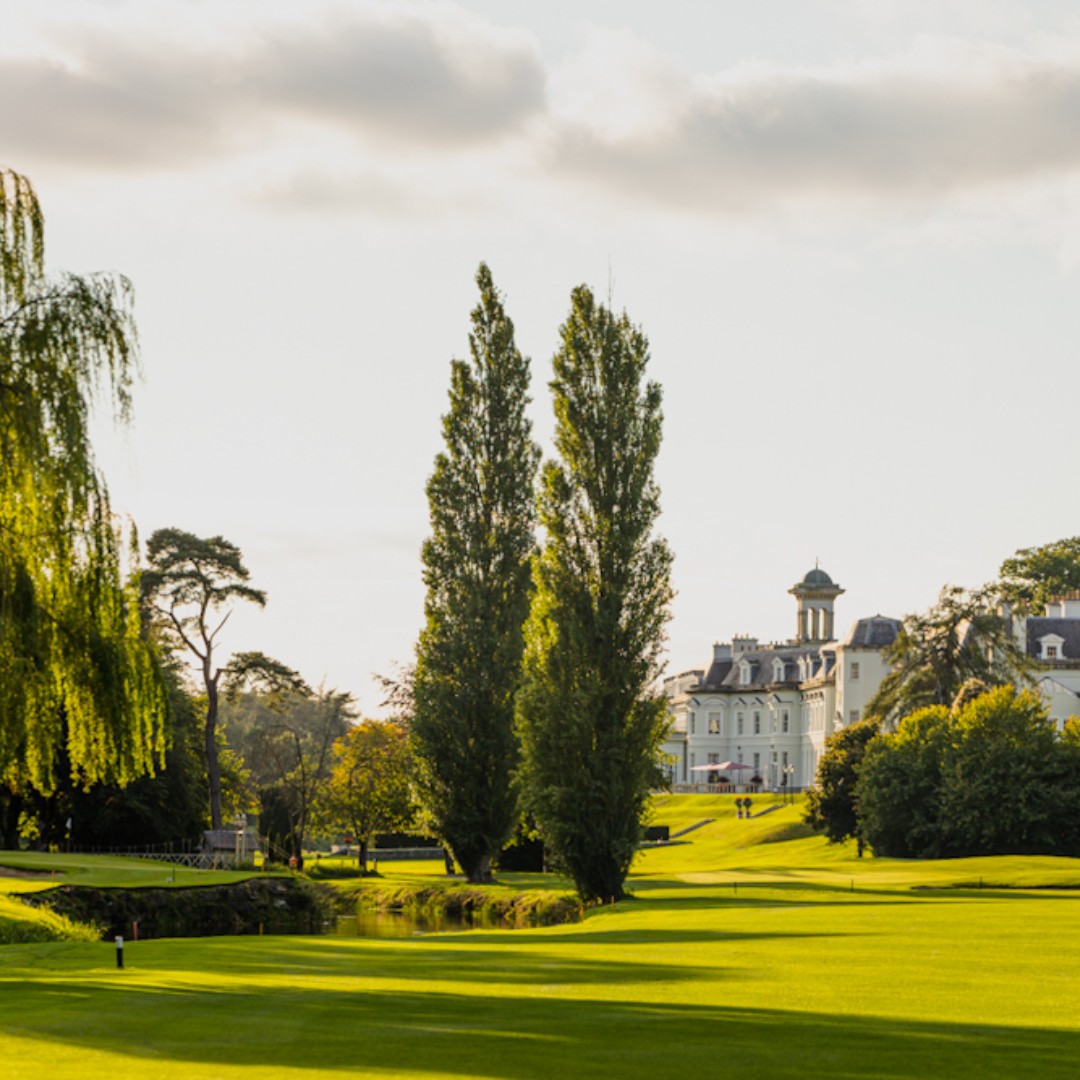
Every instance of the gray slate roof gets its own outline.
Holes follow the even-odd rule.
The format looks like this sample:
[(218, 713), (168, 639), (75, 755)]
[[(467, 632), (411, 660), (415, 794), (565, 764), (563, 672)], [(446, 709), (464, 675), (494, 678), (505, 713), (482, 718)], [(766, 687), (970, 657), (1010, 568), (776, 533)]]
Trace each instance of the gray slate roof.
[[(694, 688), (695, 692), (742, 690), (776, 684), (774, 677), (774, 660), (778, 658), (784, 662), (783, 682), (795, 684), (800, 682), (797, 663), (799, 656), (805, 656), (811, 663), (813, 676), (822, 674), (822, 663), (820, 655), (815, 648), (793, 648), (782, 649), (764, 649), (743, 652), (733, 659), (714, 661), (702, 682)], [(741, 683), (739, 665), (744, 659), (751, 665), (751, 682), (747, 684)], [(824, 672), (831, 671), (835, 663), (830, 655)]]
[(861, 619), (855, 623), (843, 644), (848, 647), (885, 648), (895, 641), (901, 627), (901, 620), (879, 615)]
[(697, 689), (705, 691), (719, 689), (732, 668), (734, 662), (730, 659), (714, 661)]
[(1072, 618), (1032, 617), (1027, 620), (1026, 630), (1028, 655), (1037, 658), (1040, 652), (1039, 639), (1046, 635), (1053, 634), (1063, 639), (1061, 650), (1062, 660), (1080, 662), (1080, 619)]

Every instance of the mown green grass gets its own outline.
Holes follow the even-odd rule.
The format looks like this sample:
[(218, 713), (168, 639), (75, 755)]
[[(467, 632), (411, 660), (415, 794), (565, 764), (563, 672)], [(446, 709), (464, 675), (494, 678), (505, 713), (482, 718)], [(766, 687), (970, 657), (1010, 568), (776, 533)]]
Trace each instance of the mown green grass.
[(512, 1080), (589, 1077), (830, 1077), (893, 1080), (933, 1077), (1075, 1077), (1080, 1059), (1080, 1004), (1075, 993), (1080, 962), (1080, 891), (915, 887), (986, 883), (1015, 885), (1080, 883), (1080, 866), (1065, 859), (1006, 859), (924, 864), (858, 858), (817, 838), (774, 840), (797, 824), (798, 807), (740, 823), (732, 813), (701, 813), (693, 803), (672, 803), (670, 814), (718, 818), (679, 844), (642, 853), (631, 882), (637, 898), (593, 912), (580, 924), (543, 929), (434, 935), (416, 939), (246, 938), (163, 940), (128, 945), (126, 970), (115, 970), (111, 945), (74, 943), (10, 946), (0, 952), (0, 1075), (66, 1077), (346, 1077), (500, 1077)]
[[(0, 893), (26, 893), (51, 888), (61, 884), (82, 885), (104, 888), (123, 887), (183, 887), (232, 883), (250, 878), (255, 871), (204, 871), (187, 868), (164, 862), (127, 857), (14, 851), (0, 851)], [(38, 876), (24, 878), (4, 876), (5, 869), (27, 872)]]
[(0, 945), (21, 944), (36, 942), (67, 941), (98, 941), (101, 935), (97, 927), (79, 923), (47, 909), (35, 909), (7, 896), (0, 895)]

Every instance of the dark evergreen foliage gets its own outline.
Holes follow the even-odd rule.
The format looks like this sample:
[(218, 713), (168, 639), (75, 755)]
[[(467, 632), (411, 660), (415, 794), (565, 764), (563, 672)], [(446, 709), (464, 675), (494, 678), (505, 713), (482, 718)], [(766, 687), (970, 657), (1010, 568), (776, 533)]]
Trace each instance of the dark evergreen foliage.
[(661, 439), (661, 389), (644, 379), (649, 353), (646, 337), (627, 319), (596, 303), (587, 287), (573, 291), (571, 312), (561, 331), (561, 346), (554, 359), (554, 396), (558, 461), (545, 465), (540, 496), (540, 520), (547, 542), (535, 565), (536, 589), (528, 625), (524, 677), (518, 711), (523, 750), (522, 787), (552, 859), (571, 874), (584, 901), (606, 902), (624, 896), (624, 881), (640, 839), (646, 800), (658, 777), (657, 758), (667, 724), (666, 704), (654, 691), (671, 596), (669, 548), (652, 533), (659, 511), (659, 491), (652, 474)]
[(472, 882), (491, 880), (491, 863), (511, 834), (517, 820), (517, 795), (512, 781), (519, 756), (513, 718), (530, 592), (530, 561), (534, 548), (534, 482), (539, 456), (527, 417), (529, 363), (516, 347), (513, 327), (487, 267), (482, 264), (476, 276), (481, 300), (472, 313), (469, 362), (454, 360), (451, 369), (450, 409), (443, 422), (445, 450), (438, 455), (427, 489), (432, 532), (423, 549), (426, 622), (418, 643), (410, 723), (421, 799), (436, 830)]

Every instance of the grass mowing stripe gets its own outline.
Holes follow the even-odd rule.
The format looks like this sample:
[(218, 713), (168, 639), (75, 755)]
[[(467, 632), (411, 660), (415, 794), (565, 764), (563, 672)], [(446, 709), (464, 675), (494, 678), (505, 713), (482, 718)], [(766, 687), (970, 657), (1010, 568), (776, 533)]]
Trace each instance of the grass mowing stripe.
[[(125, 971), (114, 970), (109, 944), (24, 945), (0, 950), (0, 1075), (171, 1080), (180, 1077), (504, 1077), (508, 1080), (617, 1076), (831, 1077), (900, 1080), (931, 1077), (1075, 1077), (1080, 1056), (1080, 1010), (1074, 990), (1080, 963), (1080, 919), (1076, 893), (1015, 888), (1080, 881), (1073, 860), (1010, 858), (923, 863), (855, 858), (849, 847), (827, 847), (819, 838), (775, 839), (798, 821), (799, 807), (739, 822), (720, 796), (706, 810), (682, 796), (669, 798), (672, 821), (717, 816), (683, 844), (646, 851), (635, 863), (634, 900), (591, 912), (582, 924), (531, 930), (485, 931), (411, 939), (253, 938), (162, 940), (130, 945)], [(1007, 889), (954, 889), (981, 877)], [(402, 880), (417, 881), (438, 871), (411, 866)]]

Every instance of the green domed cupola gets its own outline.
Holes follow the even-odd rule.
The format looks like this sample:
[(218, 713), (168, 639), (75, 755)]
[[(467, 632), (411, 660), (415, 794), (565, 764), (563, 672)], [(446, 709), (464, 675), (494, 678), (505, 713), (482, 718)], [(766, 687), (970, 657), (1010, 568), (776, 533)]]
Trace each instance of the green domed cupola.
[(816, 563), (814, 567), (808, 571), (800, 582), (787, 591), (798, 600), (797, 623), (797, 642), (802, 643), (819, 643), (834, 640), (834, 600), (845, 591)]

